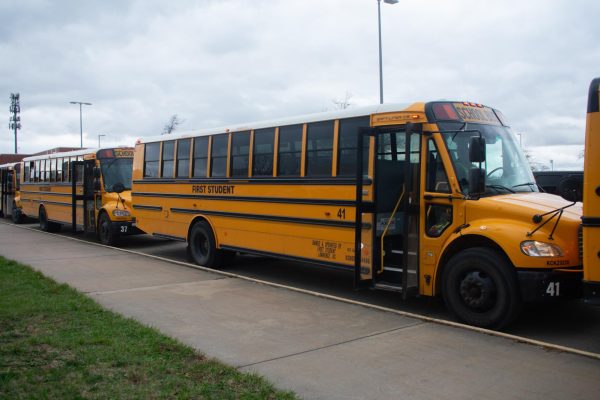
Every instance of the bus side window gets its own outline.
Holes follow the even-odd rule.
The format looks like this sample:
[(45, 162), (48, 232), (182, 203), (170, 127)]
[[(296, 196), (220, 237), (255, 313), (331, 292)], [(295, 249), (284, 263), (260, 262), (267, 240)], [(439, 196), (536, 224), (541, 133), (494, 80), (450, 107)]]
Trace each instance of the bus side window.
[(250, 142), (250, 132), (239, 132), (232, 134), (231, 157), (231, 177), (248, 177), (249, 152)]
[(306, 171), (306, 176), (311, 177), (332, 176), (333, 143), (334, 125), (334, 121), (323, 121), (321, 122), (309, 123), (307, 127)]
[(70, 179), (69, 160), (69, 158), (64, 158), (62, 162), (63, 175), (63, 179), (61, 179), (65, 182), (68, 182)]
[[(370, 126), (370, 121), (369, 117), (360, 117), (356, 118), (349, 118), (340, 120), (338, 147), (338, 176), (355, 176), (357, 164), (357, 150), (358, 136), (360, 128), (366, 128)], [(363, 175), (367, 175), (368, 171), (368, 146), (363, 146)]]
[(50, 162), (49, 173), (50, 171), (50, 179), (48, 179), (52, 182), (55, 182), (56, 180), (56, 159), (51, 159)]
[(302, 135), (303, 125), (297, 125), (285, 126), (280, 128), (278, 152), (278, 176), (300, 176), (302, 144)]
[(46, 173), (46, 167), (47, 163), (46, 160), (40, 160), (40, 182), (44, 182), (47, 180)]
[(32, 169), (34, 173), (32, 181), (38, 182), (39, 181), (40, 173), (40, 160), (36, 160), (38, 161), (34, 161), (34, 168), (32, 168)]
[(174, 174), (174, 151), (175, 141), (171, 140), (172, 141), (167, 141), (163, 142), (162, 148), (161, 175), (162, 178), (173, 178)]
[(254, 131), (254, 140), (252, 176), (273, 176), (273, 169), (274, 147), (275, 128), (267, 128), (265, 129), (259, 129)]
[(437, 192), (450, 193), (450, 188), (448, 179), (439, 153), (433, 139), (429, 139), (428, 142), (427, 165), (426, 170), (426, 191), (431, 192)]
[(189, 177), (190, 157), (190, 153), (191, 139), (177, 140), (177, 160), (176, 177), (181, 178), (185, 178)]
[(29, 181), (31, 177), (30, 174), (30, 167), (31, 163), (26, 162), (22, 164), (24, 165), (23, 177), (24, 181), (27, 182)]
[(158, 178), (158, 167), (160, 151), (160, 141), (155, 143), (149, 143), (145, 145), (144, 170), (144, 177), (154, 178)]
[(211, 153), (211, 177), (225, 177), (226, 175), (227, 160), (228, 148), (228, 134), (213, 135), (213, 139)]
[(207, 174), (208, 147), (208, 137), (207, 136), (203, 137), (198, 137), (194, 139), (193, 166), (193, 177), (200, 177), (205, 178)]
[(61, 182), (62, 180), (63, 171), (62, 170), (62, 158), (58, 158), (60, 159), (56, 159), (56, 180), (57, 182)]
[[(83, 163), (79, 163), (76, 167), (76, 182), (78, 183), (82, 183), (84, 179), (84, 168)], [(83, 161), (83, 157), (82, 156), (78, 156), (76, 160), (80, 162)]]

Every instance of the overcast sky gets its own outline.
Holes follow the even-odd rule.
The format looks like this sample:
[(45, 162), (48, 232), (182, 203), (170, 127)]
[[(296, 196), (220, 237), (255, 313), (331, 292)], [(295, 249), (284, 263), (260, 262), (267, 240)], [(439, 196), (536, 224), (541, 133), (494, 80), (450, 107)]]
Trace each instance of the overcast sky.
[[(79, 108), (68, 101), (93, 102), (83, 110), (84, 147), (97, 147), (99, 133), (104, 135), (102, 145), (133, 145), (137, 138), (159, 134), (174, 113), (182, 119), (181, 131), (310, 113), (334, 108), (333, 99), (343, 99), (348, 92), (353, 107), (378, 103), (377, 0), (191, 0), (87, 1), (1, 0), (0, 7), (0, 107), (4, 128), (0, 132), (0, 153), (14, 152), (14, 137), (8, 129), (10, 92), (20, 92), (22, 128), (18, 143), (20, 153), (31, 153), (58, 146), (79, 146)], [(385, 102), (405, 103), (443, 99), (476, 101), (502, 110), (537, 162), (548, 165), (553, 158), (555, 169), (582, 168), (578, 155), (583, 147), (587, 88), (592, 78), (600, 75), (600, 0), (402, 0), (396, 5), (382, 4)]]

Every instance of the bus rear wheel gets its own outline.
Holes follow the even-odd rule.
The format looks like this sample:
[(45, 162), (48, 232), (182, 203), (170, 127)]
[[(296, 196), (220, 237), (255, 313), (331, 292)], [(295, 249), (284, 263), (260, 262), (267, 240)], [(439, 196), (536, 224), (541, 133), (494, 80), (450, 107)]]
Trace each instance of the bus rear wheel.
[(220, 268), (222, 261), (222, 254), (216, 247), (216, 242), (211, 226), (205, 221), (197, 221), (192, 227), (189, 235), (188, 246), (188, 253), (192, 261), (199, 265), (214, 268)]
[(19, 224), (23, 222), (23, 215), (20, 209), (18, 208), (17, 207), (15, 203), (13, 203), (11, 217), (12, 222), (16, 224)]
[(54, 222), (48, 221), (47, 213), (46, 212), (45, 207), (40, 207), (39, 212), (39, 220), (40, 228), (42, 231), (49, 232), (55, 232), (59, 230), (60, 228), (60, 224)]
[(503, 329), (517, 318), (521, 309), (521, 302), (519, 289), (515, 272), (504, 256), (493, 250), (486, 248), (471, 248), (463, 251), (452, 258), (445, 268), (442, 287), (444, 300), (449, 310), (459, 319), (471, 325), (493, 329)]
[(112, 229), (112, 223), (108, 215), (104, 211), (100, 215), (97, 228), (97, 236), (99, 241), (103, 244), (109, 246), (113, 246), (117, 243), (118, 239), (118, 235)]

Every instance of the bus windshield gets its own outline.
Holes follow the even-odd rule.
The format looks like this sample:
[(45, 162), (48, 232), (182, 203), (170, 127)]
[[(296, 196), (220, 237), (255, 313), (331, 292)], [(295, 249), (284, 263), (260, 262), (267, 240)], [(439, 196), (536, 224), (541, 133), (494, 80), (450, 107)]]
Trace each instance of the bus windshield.
[(515, 135), (508, 127), (502, 126), (473, 123), (453, 122), (439, 122), (439, 127), (452, 160), (462, 192), (468, 195), (469, 187), (469, 169), (479, 167), (478, 163), (469, 163), (469, 146), (471, 137), (482, 135), (486, 144), (486, 161), (481, 164), (485, 172), (485, 183), (486, 189), (483, 195), (488, 196), (520, 192), (534, 192), (538, 191), (532, 171), (526, 158), (515, 139)]
[(101, 168), (105, 192), (114, 192), (114, 187), (117, 183), (121, 183), (125, 190), (131, 190), (132, 180), (132, 174), (133, 158), (114, 158), (110, 159), (105, 159), (101, 160)]

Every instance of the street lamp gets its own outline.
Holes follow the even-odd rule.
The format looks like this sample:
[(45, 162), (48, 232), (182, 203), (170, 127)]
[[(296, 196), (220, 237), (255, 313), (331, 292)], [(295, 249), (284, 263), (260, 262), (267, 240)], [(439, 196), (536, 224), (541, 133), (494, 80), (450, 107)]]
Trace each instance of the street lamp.
[(107, 135), (103, 134), (98, 134), (98, 146), (99, 150), (101, 147), (101, 143), (100, 141), (101, 137), (105, 137)]
[(80, 112), (80, 148), (83, 148), (82, 129), (82, 105), (92, 105), (92, 103), (80, 102), (76, 101), (72, 101), (69, 103), (74, 104), (79, 104)]
[[(382, 50), (381, 27), (381, 15), (380, 6), (381, 0), (377, 0), (378, 8), (378, 28), (379, 50), (379, 70), (380, 92), (380, 104), (383, 104), (383, 84), (382, 61)], [(391, 4), (395, 4), (399, 2), (399, 0), (384, 0), (384, 3)]]

